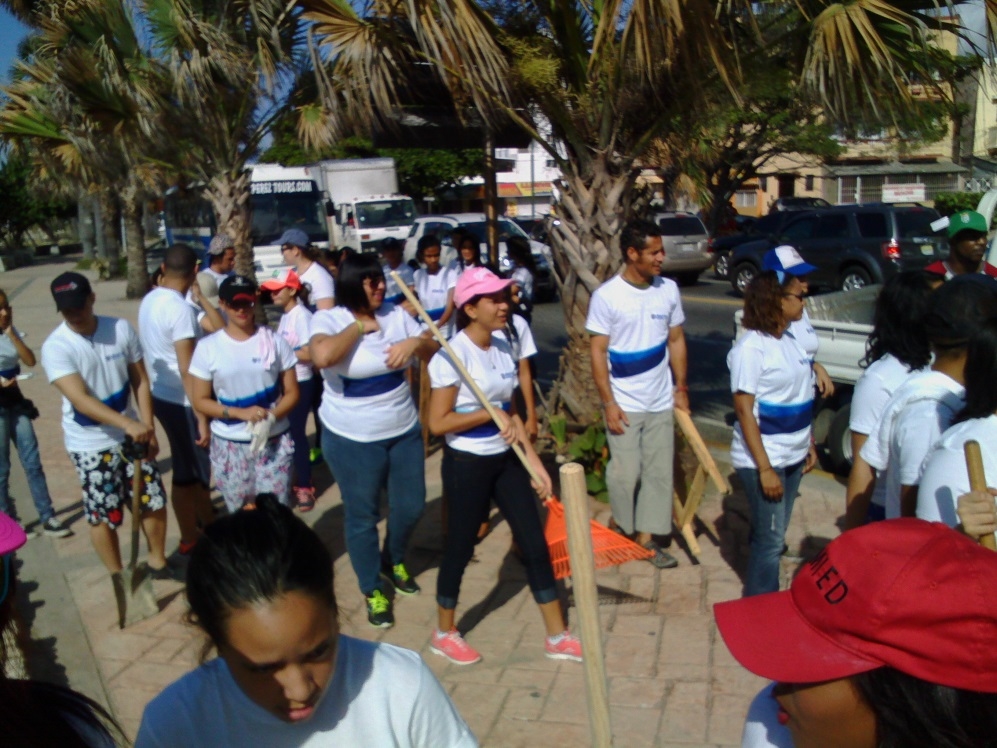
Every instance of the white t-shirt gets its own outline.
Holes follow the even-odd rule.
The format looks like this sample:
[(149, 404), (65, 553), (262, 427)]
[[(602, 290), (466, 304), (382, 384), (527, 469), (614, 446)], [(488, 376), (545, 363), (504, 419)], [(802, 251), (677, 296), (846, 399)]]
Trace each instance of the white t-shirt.
[(964, 405), (964, 388), (945, 374), (931, 370), (925, 370), (911, 375), (894, 393), (885, 408), (881, 419), (860, 452), (862, 458), (877, 471), (886, 471), (885, 490), (886, 519), (900, 517), (900, 490), (903, 485), (919, 485), (925, 457)]
[(509, 341), (513, 356), (517, 361), (537, 355), (538, 351), (536, 344), (529, 325), (523, 317), (517, 314), (512, 314), (510, 318), (516, 334), (515, 339), (510, 339), (505, 330), (499, 330), (496, 333)]
[[(295, 352), (308, 345), (310, 338), (310, 326), (313, 315), (303, 304), (299, 303), (289, 311), (283, 314), (280, 320), (277, 332)], [(297, 380), (301, 382), (310, 380), (313, 375), (312, 365), (298, 361), (295, 366)]]
[[(891, 354), (887, 354), (871, 364), (862, 374), (855, 386), (851, 405), (849, 427), (852, 432), (868, 436), (875, 430), (892, 395), (909, 377), (912, 373), (905, 364)], [(870, 502), (879, 506), (885, 506), (886, 486), (885, 476), (879, 473)]]
[(394, 304), (399, 304), (406, 299), (402, 292), (393, 278), (390, 273), (393, 271), (397, 273), (408, 287), (414, 286), (414, 271), (409, 265), (403, 262), (397, 268), (393, 269), (387, 264), (383, 264), (383, 271), (386, 283), (384, 302), (388, 302)]
[[(809, 358), (794, 338), (786, 334), (778, 338), (750, 329), (736, 342), (726, 358), (731, 375), (731, 393), (744, 392), (754, 395), (753, 414), (760, 427), (762, 442), (771, 465), (778, 468), (797, 464), (806, 458), (810, 444), (813, 401), (812, 373)], [(735, 423), (731, 449), (732, 465), (736, 468), (758, 468), (746, 444), (740, 423)]]
[(778, 723), (778, 704), (773, 694), (774, 683), (768, 686), (756, 695), (749, 708), (742, 735), (741, 748), (794, 748), (791, 734), (787, 726)]
[(364, 641), (340, 635), (333, 678), (311, 717), (303, 722), (287, 723), (249, 699), (236, 683), (222, 658), (212, 660), (174, 682), (146, 706), (136, 742), (136, 748), (195, 748), (200, 745), (215, 748), (350, 748), (363, 746), (401, 748), (476, 748), (479, 744), (435, 677), (416, 652), (389, 644)]
[(997, 486), (997, 416), (992, 415), (985, 418), (967, 420), (946, 430), (927, 457), (925, 462), (918, 493), (917, 517), (930, 521), (942, 522), (951, 527), (956, 527), (960, 522), (956, 510), (959, 496), (970, 491), (969, 477), (964, 454), (964, 443), (974, 439), (980, 444), (987, 487)]
[[(391, 304), (383, 304), (374, 314), (380, 330), (364, 335), (354, 346), (350, 353), (334, 365), (321, 370), (324, 385), (319, 417), (329, 430), (345, 438), (364, 443), (397, 437), (412, 429), (418, 421), (418, 416), (405, 375), (406, 368), (390, 369), (386, 362), (388, 348), (406, 339), (420, 335), (420, 325), (401, 308)], [(355, 316), (345, 306), (317, 312), (312, 319), (311, 335), (335, 335), (357, 323)]]
[[(142, 349), (137, 333), (125, 319), (97, 315), (97, 327), (93, 336), (89, 338), (72, 331), (64, 321), (43, 342), (41, 353), (42, 364), (50, 383), (72, 374), (79, 374), (87, 386), (89, 393), (113, 409), (133, 419), (138, 419), (130, 406), (130, 383), (127, 365), (142, 362)], [(62, 421), (66, 449), (70, 452), (84, 452), (103, 451), (121, 444), (125, 437), (124, 431), (116, 427), (99, 423), (76, 411), (68, 399), (62, 397)]]
[(175, 343), (182, 340), (198, 338), (201, 329), (197, 322), (197, 313), (178, 291), (163, 287), (158, 287), (151, 290), (143, 299), (140, 305), (138, 319), (140, 340), (143, 348), (145, 365), (149, 375), (153, 397), (161, 400), (186, 406), (190, 404), (185, 392), (176, 354)]
[[(0, 332), (0, 377), (7, 379), (12, 379), (21, 373), (20, 364), (20, 358), (17, 350), (13, 342), (5, 332)], [(26, 336), (14, 327), (14, 333), (22, 339)]]
[[(425, 269), (421, 268), (414, 272), (414, 281), (415, 289), (421, 303), (431, 318), (438, 322), (446, 310), (449, 292), (455, 287), (456, 277), (449, 267), (443, 267), (434, 275), (429, 274)], [(443, 335), (448, 339), (453, 335), (453, 314), (447, 324), (440, 328)]]
[(681, 326), (685, 319), (677, 285), (671, 279), (656, 277), (647, 288), (638, 288), (617, 275), (598, 288), (591, 298), (586, 325), (588, 332), (609, 336), (608, 359), (613, 396), (624, 412), (661, 412), (673, 408), (672, 376), (669, 366), (668, 338), (671, 328)]
[[(235, 272), (223, 273), (214, 270), (210, 267), (204, 267), (198, 272), (197, 281), (200, 282), (201, 276), (206, 274), (210, 276), (215, 282), (216, 287), (220, 287), (221, 283), (227, 278), (232, 276)], [(201, 306), (194, 301), (192, 289), (189, 289), (184, 299), (190, 304), (203, 316), (203, 312)], [(209, 295), (210, 300), (217, 305), (217, 291), (213, 294)]]
[(519, 287), (521, 297), (528, 303), (532, 303), (534, 288), (534, 280), (533, 275), (527, 268), (516, 266), (509, 276)]
[[(259, 327), (252, 337), (238, 342), (223, 329), (205, 337), (196, 346), (189, 371), (192, 376), (212, 383), (216, 400), (227, 408), (259, 406), (270, 410), (281, 398), (281, 374), (295, 366), (296, 358), (286, 341), (267, 328)], [(212, 434), (231, 441), (248, 442), (251, 438), (251, 424), (235, 418), (227, 419), (216, 418), (211, 421)], [(289, 427), (287, 419), (283, 418), (274, 423), (270, 433), (271, 437), (281, 434)], [(266, 366), (267, 350), (272, 345), (271, 363)]]
[(326, 269), (318, 261), (312, 261), (311, 265), (299, 276), (303, 286), (308, 289), (308, 307), (309, 311), (315, 312), (319, 301), (326, 299), (334, 300), (334, 283), (332, 277)]
[[(488, 350), (481, 350), (463, 331), (456, 334), (450, 342), (450, 347), (493, 406), (509, 411), (513, 392), (518, 382), (518, 362), (504, 334), (494, 333)], [(460, 385), (453, 410), (459, 413), (469, 413), (482, 409), (480, 402), (465, 382), (445, 350), (440, 350), (433, 357), (428, 366), (432, 389), (438, 389)], [(508, 450), (509, 446), (500, 435), (498, 427), (490, 420), (485, 423), (462, 432), (446, 434), (446, 443), (453, 449), (484, 456), (500, 454)]]
[(791, 322), (786, 332), (790, 335), (795, 338), (797, 342), (806, 353), (812, 362), (816, 355), (819, 345), (819, 339), (812, 325), (806, 308), (804, 308), (801, 319)]

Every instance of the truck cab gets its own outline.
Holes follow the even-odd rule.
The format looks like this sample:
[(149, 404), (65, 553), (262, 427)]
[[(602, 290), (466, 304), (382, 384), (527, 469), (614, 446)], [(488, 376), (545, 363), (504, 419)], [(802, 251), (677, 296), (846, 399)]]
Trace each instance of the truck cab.
[(388, 238), (396, 238), (402, 241), (406, 238), (417, 215), (414, 202), (410, 197), (398, 194), (384, 194), (350, 198), (333, 206), (332, 214), (335, 218), (333, 237), (337, 247), (349, 247), (361, 251), (377, 251), (382, 241)]

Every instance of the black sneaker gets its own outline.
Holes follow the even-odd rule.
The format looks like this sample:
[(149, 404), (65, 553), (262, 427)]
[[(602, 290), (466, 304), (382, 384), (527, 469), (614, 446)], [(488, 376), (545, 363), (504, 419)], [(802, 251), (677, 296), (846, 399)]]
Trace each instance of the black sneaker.
[(183, 581), (183, 572), (176, 569), (168, 563), (163, 567), (155, 568), (147, 563), (146, 564), (150, 577), (155, 580)]
[(368, 616), (368, 622), (373, 626), (379, 628), (388, 628), (394, 625), (394, 618), (391, 601), (378, 589), (375, 589), (371, 596), (366, 597)]
[(73, 534), (71, 530), (63, 525), (54, 515), (44, 522), (41, 527), (44, 534), (51, 537), (62, 538), (68, 537)]
[(398, 593), (405, 595), (414, 595), (419, 593), (421, 589), (414, 579), (407, 570), (403, 562), (390, 567), (382, 567), (381, 576), (388, 581), (392, 583)]
[(655, 541), (651, 540), (643, 544), (643, 547), (654, 554), (648, 560), (652, 565), (659, 569), (669, 569), (677, 567), (679, 564), (678, 560), (668, 553), (663, 550)]

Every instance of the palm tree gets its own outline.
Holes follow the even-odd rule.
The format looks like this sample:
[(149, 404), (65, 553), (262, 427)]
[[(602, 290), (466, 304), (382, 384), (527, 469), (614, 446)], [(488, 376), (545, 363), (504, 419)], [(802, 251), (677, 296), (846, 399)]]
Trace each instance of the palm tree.
[[(598, 400), (591, 380), (585, 320), (591, 295), (622, 263), (617, 235), (630, 216), (641, 162), (654, 141), (682, 132), (683, 123), (703, 118), (702, 88), (723, 85), (739, 103), (740, 60), (778, 44), (782, 64), (793, 70), (830, 117), (846, 120), (856, 112), (887, 117), (905, 106), (910, 71), (924, 71), (930, 32), (952, 24), (938, 15), (932, 0), (852, 0), (838, 3), (810, 0), (763, 5), (764, 17), (755, 16), (753, 3), (698, 0), (642, 0), (582, 3), (521, 1), (491, 4), (516, 22), (500, 24), (472, 0), (415, 0), (407, 4), (370, 0), (362, 15), (344, 0), (301, 0), (318, 42), (326, 48), (331, 71), (319, 81), (324, 84), (322, 105), (302, 108), (298, 131), (311, 142), (340, 131), (351, 121), (365, 124), (392, 119), (400, 105), (399, 91), (412, 70), (431, 66), (453, 97), (458, 113), (473, 107), (487, 120), (507, 118), (535, 138), (562, 170), (555, 205), (561, 220), (551, 234), (568, 336), (559, 385), (560, 400), (572, 416), (587, 421), (597, 410)], [(988, 16), (988, 40), (993, 41), (995, 18)]]

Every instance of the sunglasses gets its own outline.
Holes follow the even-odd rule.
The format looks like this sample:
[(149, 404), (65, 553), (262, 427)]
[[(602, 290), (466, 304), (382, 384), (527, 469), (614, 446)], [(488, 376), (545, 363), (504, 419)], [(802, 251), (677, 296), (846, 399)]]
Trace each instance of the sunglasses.
[(255, 308), (255, 302), (237, 301), (239, 302), (234, 302), (228, 303), (229, 308), (236, 310), (249, 310)]

